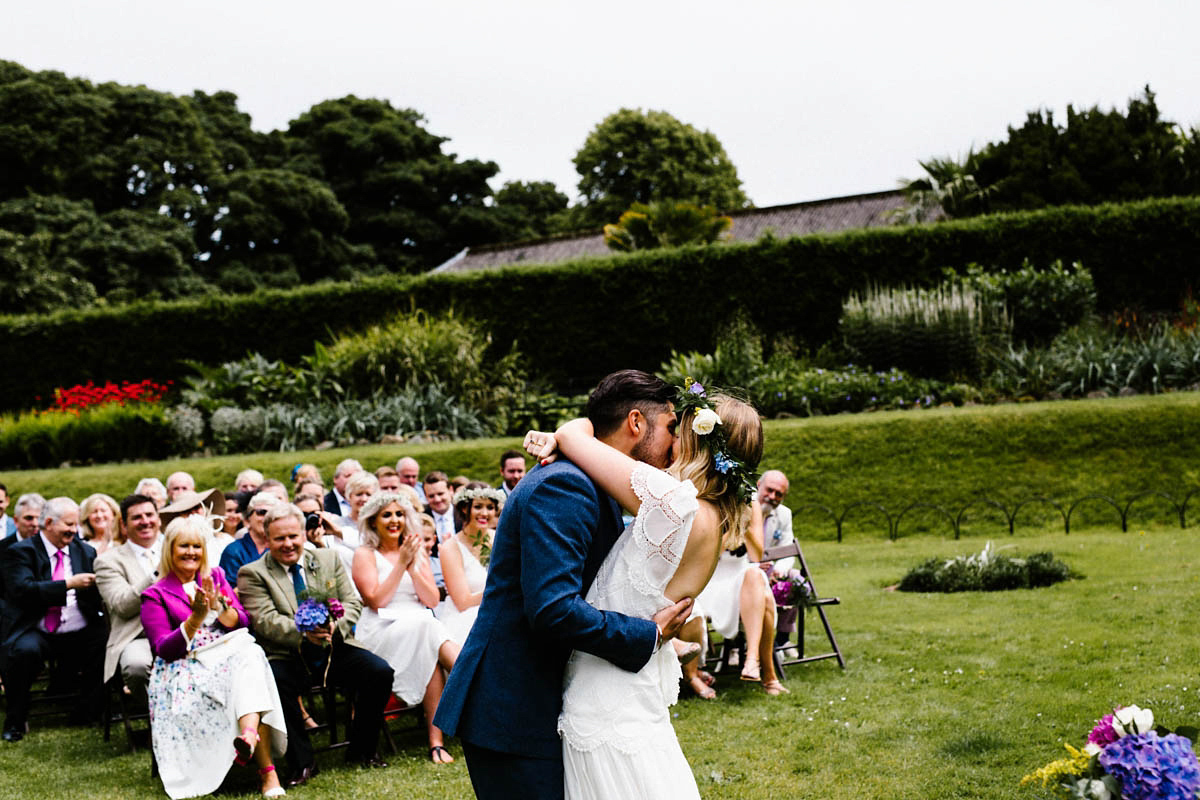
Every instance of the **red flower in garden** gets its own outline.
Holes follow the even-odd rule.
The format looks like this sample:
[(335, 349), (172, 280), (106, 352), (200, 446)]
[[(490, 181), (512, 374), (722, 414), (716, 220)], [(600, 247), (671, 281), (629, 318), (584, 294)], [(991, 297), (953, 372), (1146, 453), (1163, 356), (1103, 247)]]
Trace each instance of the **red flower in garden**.
[(149, 379), (138, 382), (123, 381), (120, 385), (110, 381), (101, 386), (96, 386), (91, 380), (85, 384), (55, 389), (55, 401), (50, 411), (68, 411), (78, 414), (81, 410), (115, 403), (123, 406), (129, 403), (155, 404), (161, 401), (170, 388), (172, 381), (162, 384)]

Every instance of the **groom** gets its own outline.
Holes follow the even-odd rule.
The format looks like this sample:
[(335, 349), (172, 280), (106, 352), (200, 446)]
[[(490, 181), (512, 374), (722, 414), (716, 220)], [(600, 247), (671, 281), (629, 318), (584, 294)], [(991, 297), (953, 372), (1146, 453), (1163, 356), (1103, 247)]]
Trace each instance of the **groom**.
[[(446, 684), (434, 721), (444, 732), (457, 735), (462, 742), (475, 794), (481, 799), (563, 797), (562, 745), (555, 726), (561, 709), (563, 673), (570, 651), (579, 648), (633, 673), (643, 667), (661, 643), (672, 637), (690, 613), (691, 599), (686, 598), (646, 620), (595, 609), (583, 600), (600, 566), (623, 529), (619, 506), (570, 461), (563, 458), (529, 473), (510, 494), (496, 532), (485, 590), (478, 616)], [(644, 371), (624, 370), (605, 377), (589, 398), (585, 411), (600, 440), (637, 459), (658, 467), (669, 466), (675, 435), (674, 388)]]

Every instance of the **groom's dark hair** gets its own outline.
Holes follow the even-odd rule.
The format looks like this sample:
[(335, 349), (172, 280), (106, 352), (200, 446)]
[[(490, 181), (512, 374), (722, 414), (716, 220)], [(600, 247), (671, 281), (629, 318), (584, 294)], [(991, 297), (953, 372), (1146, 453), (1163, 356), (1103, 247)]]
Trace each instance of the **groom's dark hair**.
[(677, 389), (652, 374), (638, 370), (622, 370), (610, 374), (602, 379), (589, 398), (584, 411), (585, 415), (593, 424), (595, 436), (602, 438), (614, 433), (632, 410), (636, 409), (649, 418), (673, 406)]

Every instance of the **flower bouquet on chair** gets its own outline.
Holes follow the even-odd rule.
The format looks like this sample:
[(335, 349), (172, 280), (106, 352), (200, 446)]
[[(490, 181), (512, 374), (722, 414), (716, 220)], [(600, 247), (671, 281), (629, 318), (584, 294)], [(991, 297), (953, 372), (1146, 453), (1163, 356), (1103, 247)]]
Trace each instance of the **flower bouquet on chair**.
[(1191, 745), (1200, 731), (1191, 726), (1182, 726), (1172, 731), (1160, 725), (1156, 727), (1151, 710), (1132, 705), (1117, 708), (1097, 721), (1082, 750), (1065, 744), (1070, 756), (1051, 762), (1021, 779), (1021, 785), (1036, 785), (1053, 788), (1056, 797), (1089, 800), (1193, 800), (1200, 789), (1200, 765)]
[(784, 576), (773, 582), (771, 588), (777, 607), (782, 608), (789, 607), (802, 608), (807, 610), (812, 608), (813, 592), (811, 584), (803, 575), (799, 569), (790, 569)]

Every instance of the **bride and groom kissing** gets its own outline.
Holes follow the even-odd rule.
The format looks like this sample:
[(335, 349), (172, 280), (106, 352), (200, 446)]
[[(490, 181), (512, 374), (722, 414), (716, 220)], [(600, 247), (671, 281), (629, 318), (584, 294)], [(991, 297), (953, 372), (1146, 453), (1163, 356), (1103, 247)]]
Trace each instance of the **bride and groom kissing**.
[[(735, 546), (748, 522), (756, 467), (762, 452), (762, 422), (749, 404), (721, 395), (708, 396), (699, 384), (678, 388), (642, 371), (624, 370), (605, 377), (589, 398), (583, 419), (571, 421), (554, 433), (529, 432), (524, 444), (543, 464), (527, 474), (510, 495), (495, 536), (486, 587), (478, 616), (446, 685), (434, 721), (439, 728), (460, 738), (477, 798), (699, 798), (694, 779), (671, 726), (668, 707), (677, 697), (680, 668), (670, 640), (691, 614), (692, 600), (710, 579), (721, 550)], [(623, 526), (621, 506), (636, 514), (632, 523)]]

